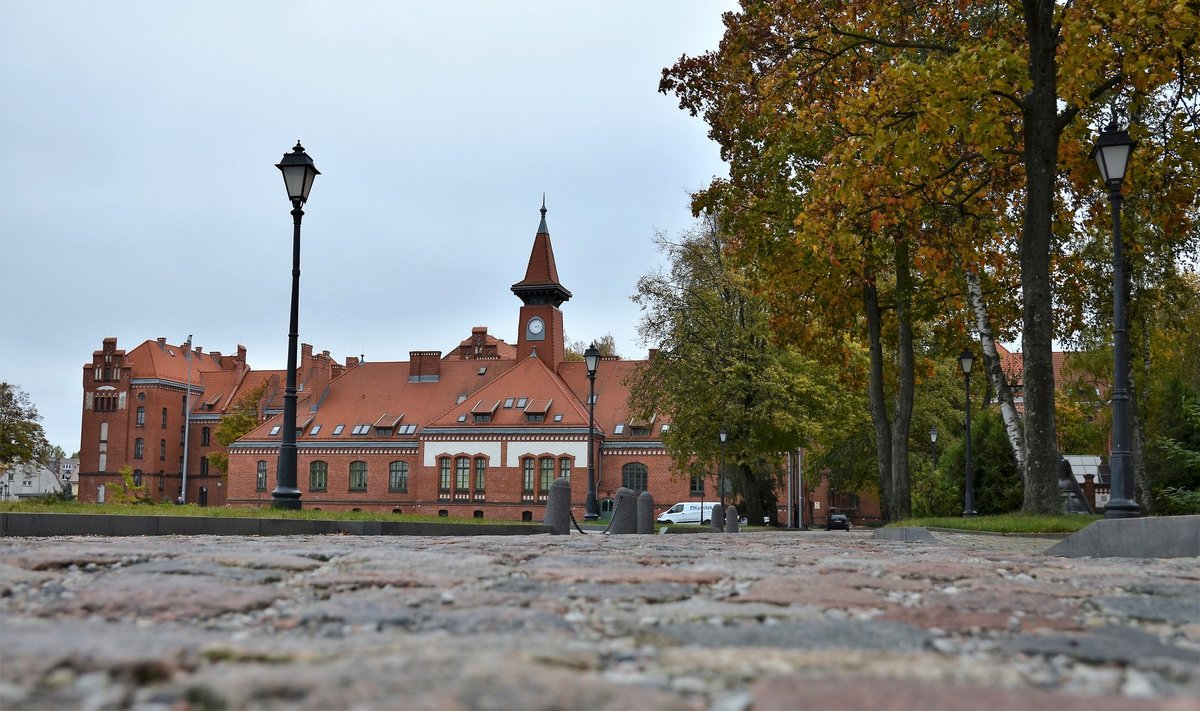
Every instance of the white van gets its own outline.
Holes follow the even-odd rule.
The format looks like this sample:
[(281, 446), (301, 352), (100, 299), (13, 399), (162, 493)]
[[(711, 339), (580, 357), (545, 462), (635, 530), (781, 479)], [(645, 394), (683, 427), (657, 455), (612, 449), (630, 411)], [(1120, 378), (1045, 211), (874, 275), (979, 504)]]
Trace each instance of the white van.
[(680, 502), (668, 509), (657, 518), (657, 523), (691, 523), (707, 525), (711, 522), (712, 507), (718, 502)]

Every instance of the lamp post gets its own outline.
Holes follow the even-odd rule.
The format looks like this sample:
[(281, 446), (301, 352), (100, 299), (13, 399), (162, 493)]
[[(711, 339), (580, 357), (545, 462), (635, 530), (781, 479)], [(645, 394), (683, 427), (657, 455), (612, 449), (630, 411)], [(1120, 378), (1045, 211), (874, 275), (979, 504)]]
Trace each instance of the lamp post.
[(720, 451), (720, 460), (718, 478), (718, 484), (722, 507), (724, 511), (725, 505), (724, 465), (724, 454), (725, 444), (728, 434), (726, 427), (722, 426), (719, 431)]
[(959, 358), (960, 366), (964, 375), (965, 389), (966, 419), (965, 462), (965, 487), (963, 516), (976, 516), (973, 485), (973, 468), (971, 446), (970, 397), (970, 374), (974, 358), (969, 349), (964, 349)]
[(936, 444), (939, 434), (938, 427), (935, 425), (931, 427), (929, 434), (931, 445), (931, 459), (936, 468)]
[(192, 361), (191, 347), (193, 335), (189, 334), (183, 352), (188, 364), (187, 371), (187, 379), (183, 413), (184, 419), (183, 457), (181, 469), (181, 490), (179, 499), (180, 503), (187, 503), (187, 481), (190, 428), (190, 400)]
[(297, 510), (301, 508), (301, 493), (297, 487), (296, 412), (296, 385), (301, 221), (304, 214), (302, 207), (306, 201), (316, 176), (320, 174), (298, 140), (292, 152), (284, 155), (280, 163), (275, 165), (283, 175), (288, 196), (293, 208), (291, 212), (294, 225), (291, 294), (286, 383), (284, 396), (283, 431), (277, 468), (277, 485), (272, 494), (272, 507)]
[(1105, 508), (1105, 518), (1123, 518), (1140, 516), (1140, 510), (1133, 496), (1133, 488), (1129, 431), (1128, 362), (1128, 339), (1125, 310), (1125, 275), (1122, 238), (1120, 228), (1120, 213), (1123, 200), (1121, 189), (1129, 157), (1135, 144), (1125, 130), (1118, 130), (1115, 123), (1111, 123), (1101, 133), (1091, 153), (1098, 166), (1103, 180), (1109, 192), (1113, 223), (1113, 293), (1114, 381), (1111, 394), (1112, 416), (1112, 437), (1110, 455), (1111, 485), (1111, 497)]
[(596, 494), (595, 468), (593, 459), (594, 433), (595, 376), (601, 357), (600, 352), (593, 343), (584, 351), (584, 359), (589, 382), (589, 396), (588, 400), (589, 422), (589, 427), (587, 453), (587, 491), (585, 505), (585, 520), (595, 520), (599, 518), (599, 512)]

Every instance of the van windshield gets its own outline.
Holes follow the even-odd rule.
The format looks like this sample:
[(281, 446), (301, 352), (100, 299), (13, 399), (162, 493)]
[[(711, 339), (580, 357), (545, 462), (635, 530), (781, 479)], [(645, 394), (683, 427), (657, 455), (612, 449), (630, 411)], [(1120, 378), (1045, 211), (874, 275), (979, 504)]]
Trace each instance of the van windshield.
[(667, 513), (677, 513), (682, 512), (683, 508), (683, 504), (677, 504), (670, 509), (669, 509)]

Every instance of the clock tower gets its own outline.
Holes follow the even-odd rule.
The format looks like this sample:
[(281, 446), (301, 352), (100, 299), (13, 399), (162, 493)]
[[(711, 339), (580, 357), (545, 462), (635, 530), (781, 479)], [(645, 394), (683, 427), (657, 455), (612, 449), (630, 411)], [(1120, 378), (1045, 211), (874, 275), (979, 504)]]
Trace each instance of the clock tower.
[(559, 307), (571, 297), (571, 293), (560, 284), (546, 220), (546, 207), (543, 199), (540, 222), (524, 279), (511, 287), (512, 291), (523, 303), (520, 312), (517, 345), (517, 359), (521, 360), (528, 357), (535, 351), (544, 364), (553, 371), (564, 359), (563, 317)]

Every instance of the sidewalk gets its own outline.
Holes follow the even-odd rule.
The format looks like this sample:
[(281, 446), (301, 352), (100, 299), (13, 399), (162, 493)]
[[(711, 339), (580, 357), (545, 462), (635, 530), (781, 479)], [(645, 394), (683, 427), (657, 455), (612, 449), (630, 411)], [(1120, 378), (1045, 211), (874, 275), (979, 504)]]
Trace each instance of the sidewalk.
[(1200, 710), (1200, 560), (1182, 559), (1064, 559), (1040, 555), (1054, 540), (938, 533), (933, 544), (875, 541), (869, 533), (768, 531), (726, 535), (401, 537), (351, 536), (218, 537), (212, 536), (0, 538), (0, 707), (7, 709), (522, 709), (636, 710), (901, 709)]

